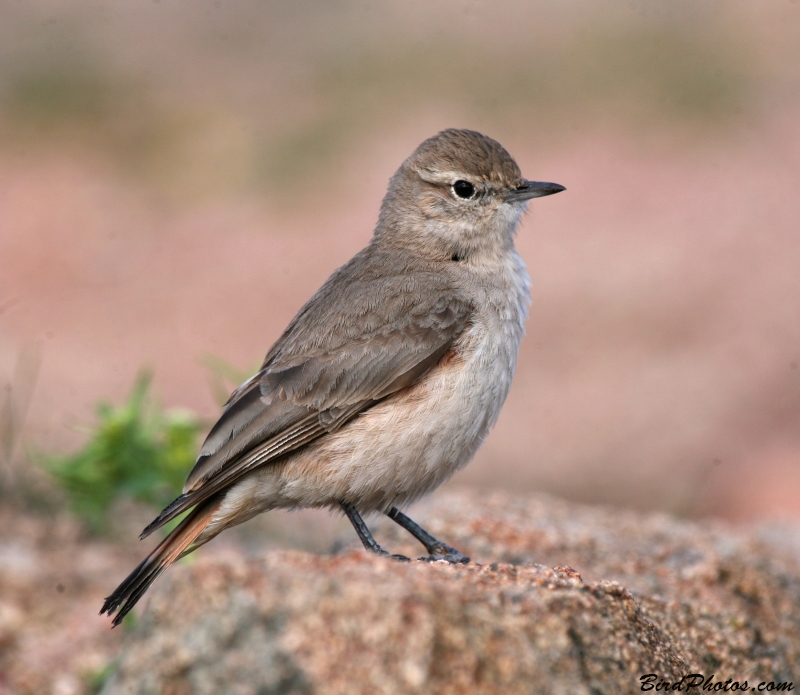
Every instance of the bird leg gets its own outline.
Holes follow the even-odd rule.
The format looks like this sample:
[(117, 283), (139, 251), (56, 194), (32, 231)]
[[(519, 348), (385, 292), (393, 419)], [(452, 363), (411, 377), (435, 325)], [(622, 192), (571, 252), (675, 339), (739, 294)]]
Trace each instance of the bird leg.
[(429, 554), (429, 558), (419, 558), (430, 561), (444, 560), (454, 564), (466, 564), (470, 562), (470, 558), (466, 557), (457, 550), (438, 540), (395, 507), (386, 513), (390, 518), (412, 534), (415, 538), (423, 544)]
[(393, 559), (403, 561), (409, 561), (409, 558), (401, 555), (391, 554), (378, 544), (374, 538), (360, 515), (353, 505), (341, 500), (339, 503), (353, 526), (361, 541), (365, 549), (369, 552), (379, 555), (388, 555)]

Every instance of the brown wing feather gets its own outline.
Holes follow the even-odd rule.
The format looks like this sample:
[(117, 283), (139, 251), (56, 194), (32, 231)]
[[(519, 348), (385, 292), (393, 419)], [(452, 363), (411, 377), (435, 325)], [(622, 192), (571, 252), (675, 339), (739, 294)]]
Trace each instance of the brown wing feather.
[(221, 417), (209, 433), (182, 494), (143, 532), (143, 537), (179, 513), (209, 498), (255, 468), (276, 460), (339, 427), (386, 396), (413, 383), (441, 358), (467, 323), (472, 306), (453, 287), (438, 267), (401, 268), (392, 276), (390, 259), (368, 247), (332, 276), (298, 314), (267, 355), (262, 370), (234, 392)]

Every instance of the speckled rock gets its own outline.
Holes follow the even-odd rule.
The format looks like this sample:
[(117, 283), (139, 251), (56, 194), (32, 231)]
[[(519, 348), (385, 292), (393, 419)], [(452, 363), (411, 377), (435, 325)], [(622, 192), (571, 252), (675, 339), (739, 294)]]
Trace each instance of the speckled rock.
[[(261, 561), (207, 560), (174, 568), (156, 588), (139, 625), (127, 636), (117, 672), (104, 689), (105, 695), (265, 695), (273, 693), (640, 693), (645, 673), (673, 683), (687, 674), (702, 674), (716, 682), (791, 682), (800, 667), (800, 574), (794, 557), (751, 533), (735, 532), (725, 527), (568, 504), (542, 497), (520, 499), (498, 493), (484, 499), (468, 493), (448, 493), (414, 514), (434, 533), (471, 555), (478, 564), (459, 566), (426, 562), (396, 563), (349, 548), (336, 555), (322, 556), (287, 551), (271, 553)], [(417, 552), (400, 530), (382, 521), (373, 525), (382, 541), (394, 551)]]

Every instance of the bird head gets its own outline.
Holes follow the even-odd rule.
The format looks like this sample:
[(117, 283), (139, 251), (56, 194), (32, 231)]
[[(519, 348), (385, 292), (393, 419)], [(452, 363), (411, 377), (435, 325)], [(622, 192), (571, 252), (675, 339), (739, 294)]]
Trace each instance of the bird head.
[(381, 242), (398, 245), (433, 258), (439, 257), (460, 260), (482, 254), (495, 253), (513, 244), (513, 237), (521, 215), (530, 199), (553, 194), (565, 190), (562, 185), (525, 180), (512, 156), (495, 140), (472, 130), (448, 129), (423, 142), (401, 166), (392, 178), (382, 207), (375, 238)]

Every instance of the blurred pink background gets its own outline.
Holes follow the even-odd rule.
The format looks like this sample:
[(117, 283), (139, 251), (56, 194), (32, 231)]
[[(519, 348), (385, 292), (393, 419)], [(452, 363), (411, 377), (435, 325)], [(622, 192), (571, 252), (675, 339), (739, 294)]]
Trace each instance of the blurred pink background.
[(434, 3), (310, 2), (38, 1), (0, 7), (0, 382), (32, 393), (18, 449), (67, 450), (82, 443), (97, 400), (122, 401), (142, 366), (154, 369), (156, 390), (165, 406), (190, 408), (211, 420), (217, 412), (204, 359), (213, 354), (243, 369), (255, 367), (292, 316), (329, 274), (369, 240), (389, 176), (420, 141), (446, 127), (470, 127), (496, 138), (516, 157), (526, 177), (562, 183), (568, 192), (532, 203), (517, 242), (533, 279), (533, 301), (516, 379), (499, 423), (476, 458), (451, 484), (549, 491), (574, 499), (740, 520), (800, 514), (800, 5), (796, 2), (438, 2)]

